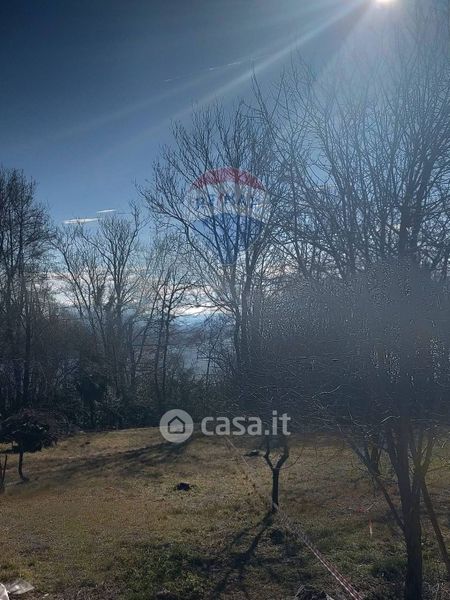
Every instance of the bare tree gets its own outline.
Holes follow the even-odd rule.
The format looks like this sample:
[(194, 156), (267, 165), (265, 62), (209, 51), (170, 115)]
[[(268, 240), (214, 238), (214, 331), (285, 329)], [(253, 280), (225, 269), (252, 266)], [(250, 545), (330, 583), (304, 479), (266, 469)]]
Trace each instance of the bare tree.
[[(430, 273), (430, 279), (423, 282), (431, 295), (435, 279), (447, 279), (450, 236), (448, 202), (450, 174), (450, 137), (449, 88), (450, 72), (448, 23), (435, 2), (426, 6), (415, 3), (411, 11), (402, 13), (402, 24), (387, 25), (383, 35), (358, 39), (324, 73), (317, 75), (298, 58), (293, 58), (291, 71), (283, 76), (273, 102), (269, 102), (256, 84), (257, 116), (271, 133), (277, 162), (279, 185), (284, 190), (285, 201), (280, 203), (279, 227), (276, 231), (277, 241), (284, 253), (287, 272), (296, 270), (302, 278), (317, 280), (331, 277), (352, 282), (356, 273), (390, 261), (420, 265)], [(413, 398), (411, 372), (419, 368), (414, 362), (406, 340), (412, 343), (421, 357), (413, 325), (409, 337), (402, 321), (400, 336), (403, 346), (392, 350), (392, 339), (371, 350), (384, 358), (375, 371), (377, 386), (389, 380), (387, 361), (396, 360), (403, 382), (396, 390), (395, 418), (384, 413), (385, 423), (367, 399), (375, 393), (367, 386), (359, 392), (359, 419), (364, 425), (364, 433), (350, 438), (352, 446), (381, 486), (393, 513), (404, 534), (408, 557), (405, 598), (422, 598), (422, 576), (419, 508), (422, 495), (436, 534), (442, 557), (449, 571), (449, 559), (425, 481), (425, 476), (435, 442), (436, 430), (431, 419), (423, 430), (412, 413)], [(388, 493), (377, 473), (383, 453), (387, 455), (396, 475), (402, 502), (402, 517), (394, 508)], [(428, 375), (430, 401), (433, 406), (439, 387), (432, 391), (433, 372), (439, 370), (432, 356), (423, 357)], [(422, 305), (431, 309), (425, 298), (417, 298), (415, 308), (419, 315)], [(384, 311), (379, 323), (389, 322), (389, 307), (381, 303)], [(366, 353), (367, 361), (360, 369), (368, 376), (373, 367)], [(366, 324), (359, 321), (361, 329), (353, 342), (364, 335)], [(339, 397), (339, 393), (330, 385), (325, 393)], [(441, 359), (446, 365), (447, 351), (444, 343)], [(426, 344), (429, 349), (434, 342), (431, 333)], [(381, 393), (389, 397), (394, 393), (385, 389)], [(356, 317), (346, 314), (350, 323)], [(411, 315), (412, 325), (419, 317)], [(316, 323), (319, 332), (324, 324)], [(332, 373), (333, 362), (327, 362)], [(403, 429), (395, 429), (401, 421)]]
[(280, 205), (282, 225), (278, 231), (278, 242), (284, 248), (287, 262), (305, 277), (333, 272), (343, 278), (387, 258), (406, 257), (425, 265), (442, 278), (447, 277), (449, 250), (449, 214), (448, 210), (450, 130), (449, 97), (450, 63), (448, 55), (449, 36), (444, 16), (435, 10), (435, 3), (426, 6), (422, 3), (409, 11), (405, 8), (400, 15), (402, 22), (390, 24), (372, 36), (365, 30), (363, 39), (356, 36), (351, 45), (323, 72), (317, 74), (298, 57), (293, 57), (291, 69), (281, 79), (274, 101), (270, 103), (256, 84), (257, 115), (272, 135), (280, 185), (284, 191), (284, 202)]
[[(232, 315), (234, 323), (233, 341), (236, 355), (236, 365), (239, 373), (249, 369), (251, 351), (249, 322), (253, 304), (252, 300), (256, 283), (260, 285), (261, 274), (266, 268), (264, 258), (271, 243), (271, 235), (275, 213), (276, 196), (271, 197), (271, 149), (263, 129), (256, 126), (247, 116), (243, 106), (239, 107), (228, 119), (220, 108), (209, 109), (194, 116), (192, 127), (189, 131), (179, 124), (174, 129), (175, 149), (166, 149), (160, 162), (156, 165), (154, 183), (142, 192), (150, 208), (158, 218), (181, 231), (192, 250), (196, 280), (202, 285), (203, 292), (213, 307)], [(256, 210), (253, 197), (244, 197), (241, 192), (243, 184), (250, 181), (259, 188), (262, 197)], [(219, 176), (215, 184), (211, 175), (226, 171), (230, 176), (236, 189), (234, 194), (225, 194)], [(253, 217), (257, 210), (261, 219), (255, 236)], [(225, 212), (219, 208), (225, 195), (228, 208)], [(199, 200), (201, 186), (207, 194)], [(219, 203), (212, 196), (215, 192), (219, 198)], [(214, 188), (212, 194), (208, 185)], [(230, 226), (230, 212), (233, 219)]]
[(135, 392), (133, 371), (129, 366), (134, 364), (133, 357), (126, 353), (135, 348), (126, 341), (134, 334), (133, 324), (140, 314), (139, 307), (136, 303), (142, 278), (142, 266), (139, 262), (139, 235), (144, 225), (137, 208), (132, 206), (129, 218), (114, 215), (101, 220), (96, 231), (90, 231), (81, 225), (61, 230), (57, 242), (57, 248), (63, 258), (63, 264), (60, 270), (60, 278), (66, 285), (66, 290), (78, 313), (79, 317), (88, 324), (94, 340), (96, 351), (102, 358), (109, 389), (108, 408), (115, 416), (119, 424), (123, 420), (122, 411), (127, 409), (129, 403)]
[(450, 298), (447, 287), (431, 278), (429, 273), (404, 260), (399, 262), (385, 262), (345, 281), (332, 280), (298, 285), (286, 297), (280, 296), (273, 319), (278, 333), (274, 347), (268, 357), (276, 370), (273, 386), (293, 404), (289, 412), (296, 418), (309, 412), (310, 428), (314, 422), (322, 429), (340, 431), (380, 489), (404, 538), (407, 560), (404, 598), (408, 600), (422, 598), (423, 577), (421, 501), (423, 497), (432, 520), (442, 557), (448, 566), (448, 556), (427, 486), (426, 478), (442, 425), (448, 422), (448, 396), (450, 382), (449, 339)]
[(179, 236), (168, 233), (164, 238), (160, 239), (155, 247), (156, 253), (156, 259), (155, 270), (157, 274), (155, 294), (154, 298), (155, 308), (155, 323), (153, 365), (153, 386), (157, 407), (158, 417), (167, 410), (167, 401), (168, 365), (171, 337), (174, 329), (173, 324), (180, 312), (188, 302), (188, 295), (193, 287), (192, 276), (189, 269), (189, 258)]
[(51, 300), (48, 283), (47, 271), (44, 260), (48, 252), (51, 233), (48, 217), (44, 209), (34, 199), (35, 186), (33, 182), (27, 180), (23, 174), (16, 170), (9, 171), (0, 169), (0, 313), (1, 317), (0, 336), (0, 347), (2, 357), (0, 371), (0, 413), (5, 415), (31, 405), (39, 400), (39, 384), (41, 380), (37, 347), (41, 338), (42, 329)]
[[(181, 257), (186, 254), (175, 234), (155, 235), (149, 244), (144, 243), (143, 232), (154, 233), (141, 218), (138, 210), (133, 206), (129, 217), (113, 216), (101, 221), (96, 230), (88, 230), (83, 226), (61, 230), (57, 242), (62, 261), (59, 273), (69, 299), (92, 341), (91, 356), (86, 363), (86, 350), (80, 363), (85, 375), (79, 374), (81, 394), (92, 399), (113, 418), (113, 424), (122, 426), (126, 422), (130, 422), (130, 408), (138, 402), (149, 407), (154, 400), (153, 410), (158, 418), (166, 405), (170, 350), (170, 339), (174, 326), (174, 321), (192, 284), (187, 261)], [(91, 402), (90, 409), (92, 423), (94, 407)]]

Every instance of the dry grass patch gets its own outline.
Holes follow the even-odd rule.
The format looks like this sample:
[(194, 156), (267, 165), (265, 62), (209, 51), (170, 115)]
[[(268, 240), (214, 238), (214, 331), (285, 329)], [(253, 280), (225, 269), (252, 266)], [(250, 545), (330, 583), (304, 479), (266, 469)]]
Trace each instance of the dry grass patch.
[[(38, 587), (37, 599), (46, 591), (49, 598), (69, 600), (82, 590), (78, 598), (149, 600), (165, 590), (180, 598), (271, 599), (289, 598), (301, 583), (312, 583), (338, 596), (336, 585), (298, 541), (265, 516), (265, 506), (221, 439), (198, 436), (180, 447), (162, 441), (157, 430), (141, 429), (95, 434), (81, 434), (60, 443), (57, 448), (26, 457), (26, 471), (32, 481), (25, 485), (18, 484), (13, 457), (9, 464), (6, 494), (0, 497), (2, 543), (0, 561), (0, 582), (20, 575)], [(311, 440), (306, 444), (294, 444), (289, 468), (283, 472), (281, 502), (291, 517), (301, 523), (324, 553), (364, 591), (371, 591), (373, 598), (389, 598), (401, 576), (403, 551), (400, 539), (384, 503), (350, 453), (338, 440)], [(440, 451), (430, 480), (447, 538), (450, 533), (446, 491), (450, 482), (446, 449)], [(441, 570), (431, 532), (427, 530), (425, 540), (428, 579), (436, 579)], [(261, 458), (249, 458), (253, 478), (269, 491), (269, 473)], [(187, 492), (174, 490), (179, 481), (188, 481), (193, 487)], [(369, 518), (373, 523), (373, 536), (369, 536)]]

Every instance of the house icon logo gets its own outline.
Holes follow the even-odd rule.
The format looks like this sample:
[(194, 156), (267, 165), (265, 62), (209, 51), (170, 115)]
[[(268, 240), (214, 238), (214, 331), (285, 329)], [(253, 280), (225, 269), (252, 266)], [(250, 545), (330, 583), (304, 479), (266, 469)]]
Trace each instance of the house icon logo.
[(187, 412), (180, 409), (173, 409), (165, 413), (160, 420), (160, 431), (162, 436), (168, 441), (174, 443), (181, 443), (187, 440), (192, 435), (194, 427), (192, 418)]
[(171, 434), (180, 434), (178, 433), (184, 434), (186, 430), (186, 423), (179, 418), (178, 416), (174, 416), (168, 423), (168, 432)]

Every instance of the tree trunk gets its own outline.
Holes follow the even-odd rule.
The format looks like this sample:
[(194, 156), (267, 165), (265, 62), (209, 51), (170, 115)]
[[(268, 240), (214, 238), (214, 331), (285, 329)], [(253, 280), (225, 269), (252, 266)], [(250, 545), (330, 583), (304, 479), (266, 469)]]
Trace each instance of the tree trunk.
[(420, 491), (411, 496), (411, 500), (410, 509), (405, 517), (405, 538), (407, 557), (407, 566), (405, 582), (404, 597), (405, 600), (422, 600), (423, 588), (423, 567), (422, 544), (422, 532), (420, 518)]
[(19, 448), (19, 457), (18, 472), (22, 482), (28, 482), (29, 480), (23, 473), (23, 462), (24, 452), (22, 448)]
[(391, 462), (396, 472), (403, 516), (403, 532), (407, 556), (407, 566), (404, 591), (404, 600), (423, 600), (423, 570), (422, 535), (420, 515), (421, 499), (421, 488), (420, 475), (415, 468), (411, 474), (409, 454), (408, 419), (401, 418), (395, 430), (395, 435), (393, 430), (387, 429), (387, 448)]
[(421, 539), (421, 533), (420, 522), (414, 524), (409, 533), (407, 541), (407, 570), (405, 582), (405, 600), (422, 600), (423, 574)]
[(279, 502), (279, 482), (280, 472), (284, 464), (289, 459), (289, 449), (287, 437), (284, 437), (283, 442), (283, 451), (274, 465), (271, 459), (270, 454), (271, 450), (269, 437), (266, 440), (266, 451), (264, 455), (264, 458), (271, 470), (272, 476), (271, 510), (272, 514), (278, 512)]
[(272, 471), (272, 505), (271, 512), (276, 513), (278, 509), (279, 501), (279, 481), (280, 469), (275, 467)]
[(0, 461), (0, 494), (4, 493), (5, 489), (5, 483), (6, 471), (8, 456), (6, 453), (3, 465)]

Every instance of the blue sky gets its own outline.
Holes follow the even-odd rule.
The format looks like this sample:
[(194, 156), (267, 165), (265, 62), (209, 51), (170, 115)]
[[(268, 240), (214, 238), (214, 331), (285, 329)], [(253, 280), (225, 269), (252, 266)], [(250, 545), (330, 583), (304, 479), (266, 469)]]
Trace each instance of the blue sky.
[(21, 168), (38, 182), (38, 198), (47, 205), (57, 222), (67, 218), (95, 216), (97, 210), (120, 209), (136, 196), (135, 183), (143, 184), (151, 176), (152, 164), (162, 143), (170, 142), (170, 122), (176, 118), (188, 121), (192, 106), (217, 98), (228, 104), (238, 97), (249, 93), (252, 68), (264, 85), (275, 79), (289, 55), (289, 50), (300, 44), (307, 56), (320, 64), (329, 61), (360, 18), (364, 1), (342, 0), (0, 0), (0, 162), (3, 166)]

